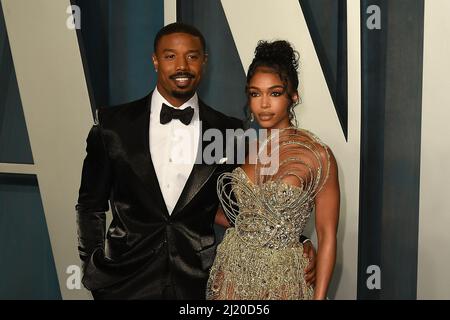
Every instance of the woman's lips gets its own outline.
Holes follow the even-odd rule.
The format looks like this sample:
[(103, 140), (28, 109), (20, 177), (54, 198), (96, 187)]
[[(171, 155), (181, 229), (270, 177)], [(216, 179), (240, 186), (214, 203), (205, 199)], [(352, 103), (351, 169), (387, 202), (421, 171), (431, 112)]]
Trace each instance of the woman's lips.
[(274, 115), (274, 113), (260, 113), (259, 115), (258, 113), (258, 118), (262, 121), (267, 121), (272, 119)]

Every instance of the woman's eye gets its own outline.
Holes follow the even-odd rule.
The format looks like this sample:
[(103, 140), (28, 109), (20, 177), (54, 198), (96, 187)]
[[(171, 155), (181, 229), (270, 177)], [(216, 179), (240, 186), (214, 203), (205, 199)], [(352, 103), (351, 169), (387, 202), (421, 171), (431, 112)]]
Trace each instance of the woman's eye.
[(277, 97), (281, 96), (283, 93), (282, 92), (274, 91), (273, 93), (272, 91), (272, 96)]
[(250, 97), (257, 97), (258, 95), (258, 93), (256, 92), (251, 92), (249, 93)]

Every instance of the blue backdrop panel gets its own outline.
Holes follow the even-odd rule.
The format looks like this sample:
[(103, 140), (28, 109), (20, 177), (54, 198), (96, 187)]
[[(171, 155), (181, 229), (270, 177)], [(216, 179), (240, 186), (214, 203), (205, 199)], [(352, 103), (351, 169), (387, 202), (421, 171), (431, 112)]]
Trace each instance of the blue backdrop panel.
[(208, 62), (204, 77), (199, 90), (200, 97), (208, 104), (225, 114), (239, 118), (244, 118), (244, 110), (246, 107), (246, 98), (245, 94), (246, 76), (227, 20), (220, 0), (185, 0), (177, 2), (177, 20), (196, 26), (203, 34), (207, 42)]
[(348, 81), (347, 72), (347, 16), (346, 12), (347, 8), (346, 4), (347, 0), (300, 0), (300, 4), (321, 65), (342, 129), (343, 134), (347, 139), (348, 131), (348, 102), (347, 85)]
[(94, 100), (95, 106), (111, 106), (139, 99), (149, 93), (156, 84), (156, 75), (152, 64), (153, 40), (157, 32), (164, 25), (164, 11), (163, 0), (152, 1), (144, 0), (135, 0), (131, 1), (119, 0), (110, 1), (106, 0), (73, 0), (72, 3), (78, 5), (81, 10), (81, 21), (80, 40), (84, 62), (87, 67), (86, 74)]
[(43, 209), (37, 180), (35, 176), (27, 175), (14, 175), (0, 174), (0, 299), (61, 299), (60, 291)]
[(0, 3), (0, 162), (9, 163), (20, 163), (29, 164), (33, 163), (32, 154), (28, 136), (21, 102), (12, 58), (8, 39), (5, 24), (2, 8)]

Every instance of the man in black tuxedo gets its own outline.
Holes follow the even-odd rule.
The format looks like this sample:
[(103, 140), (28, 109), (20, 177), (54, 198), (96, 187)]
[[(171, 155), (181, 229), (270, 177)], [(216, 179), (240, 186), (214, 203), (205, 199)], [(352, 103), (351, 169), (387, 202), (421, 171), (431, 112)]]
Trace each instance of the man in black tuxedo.
[[(147, 96), (137, 101), (114, 107), (99, 109), (97, 122), (91, 130), (87, 139), (87, 155), (84, 162), (77, 209), (79, 251), (84, 270), (83, 284), (92, 292), (95, 299), (204, 299), (208, 272), (214, 258), (216, 245), (213, 224), (218, 205), (216, 190), (217, 177), (223, 172), (232, 170), (236, 165), (224, 163), (207, 164), (198, 160), (205, 146), (202, 142), (203, 133), (210, 128), (219, 129), (225, 137), (225, 130), (241, 128), (243, 122), (215, 111), (200, 100), (196, 93), (207, 58), (204, 39), (198, 29), (178, 22), (162, 28), (155, 38), (153, 61), (158, 76), (156, 89)], [(106, 233), (105, 214), (110, 202), (113, 218)], [(314, 278), (314, 265), (309, 276)]]

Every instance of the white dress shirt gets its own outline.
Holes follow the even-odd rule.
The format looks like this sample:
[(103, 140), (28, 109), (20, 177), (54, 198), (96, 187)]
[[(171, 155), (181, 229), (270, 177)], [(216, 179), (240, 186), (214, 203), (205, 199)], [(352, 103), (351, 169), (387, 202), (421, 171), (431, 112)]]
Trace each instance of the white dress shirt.
[(164, 125), (160, 123), (160, 114), (163, 102), (170, 107), (174, 107), (155, 89), (151, 99), (151, 106), (149, 136), (150, 151), (153, 164), (158, 180), (161, 191), (169, 214), (173, 211), (192, 170), (197, 155), (200, 132), (200, 127), (198, 97), (196, 92), (193, 97), (177, 109), (184, 109), (190, 106), (194, 109), (194, 114), (191, 122), (187, 125), (183, 124), (180, 120), (175, 119)]

